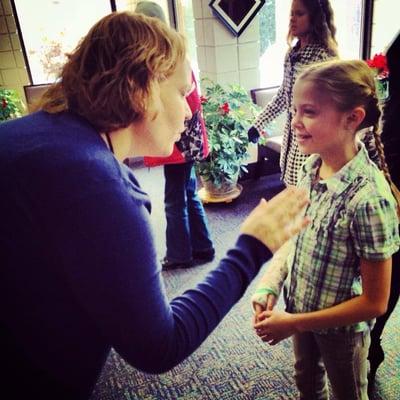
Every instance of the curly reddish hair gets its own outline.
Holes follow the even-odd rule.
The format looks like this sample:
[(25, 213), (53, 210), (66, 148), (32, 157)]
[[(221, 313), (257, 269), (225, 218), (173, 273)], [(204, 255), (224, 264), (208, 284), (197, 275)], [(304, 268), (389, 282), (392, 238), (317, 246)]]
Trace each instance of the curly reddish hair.
[(148, 106), (154, 84), (167, 78), (172, 75), (178, 63), (184, 61), (186, 57), (185, 42), (183, 36), (160, 21), (143, 15), (124, 12), (115, 12), (106, 16), (96, 23), (78, 45), (73, 52), (68, 55), (68, 60), (62, 70), (59, 81), (50, 87), (43, 95), (38, 107), (49, 113), (56, 113), (69, 110), (85, 118), (100, 132), (108, 132), (125, 127), (135, 121), (141, 120), (148, 111)]

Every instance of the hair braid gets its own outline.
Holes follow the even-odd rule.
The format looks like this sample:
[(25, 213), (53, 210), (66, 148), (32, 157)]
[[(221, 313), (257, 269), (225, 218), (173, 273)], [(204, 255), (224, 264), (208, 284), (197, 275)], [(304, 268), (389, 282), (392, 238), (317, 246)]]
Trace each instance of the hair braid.
[(361, 136), (361, 139), (365, 145), (370, 159), (383, 171), (383, 167), (386, 163), (384, 158), (382, 142), (380, 140), (380, 126), (381, 110), (375, 92), (375, 86), (369, 86), (373, 83), (371, 81), (369, 85), (364, 85), (364, 89), (360, 89), (365, 93), (366, 101), (365, 99), (366, 117), (358, 128), (365, 130)]
[(381, 135), (381, 130), (378, 123), (374, 126), (373, 127), (372, 131), (375, 144), (375, 152), (377, 153), (379, 161), (378, 162), (378, 166), (383, 172), (385, 176), (389, 183), (391, 182), (390, 172), (389, 171), (385, 158), (384, 151), (384, 147), (380, 137)]
[(370, 100), (367, 109), (368, 113), (368, 117), (363, 125), (371, 125), (371, 129), (364, 135), (363, 141), (365, 144), (370, 158), (378, 167), (383, 173), (390, 186), (392, 193), (396, 199), (398, 215), (400, 216), (400, 193), (393, 181), (390, 174), (389, 168), (386, 162), (384, 150), (384, 146), (381, 140), (382, 124), (382, 116), (381, 110), (374, 86), (370, 94)]
[(384, 146), (381, 140), (382, 124), (382, 120), (381, 111), (374, 87), (370, 94), (370, 100), (367, 108), (368, 116), (363, 124), (365, 126), (371, 125), (369, 130), (365, 134), (362, 139), (367, 149), (370, 158), (378, 167), (383, 173), (390, 186), (392, 193), (396, 200), (397, 204), (397, 212), (400, 217), (400, 192), (392, 180), (388, 166), (385, 159)]
[(376, 150), (378, 154), (379, 158), (379, 167), (382, 171), (390, 186), (393, 195), (397, 203), (397, 213), (400, 218), (400, 191), (394, 183), (392, 179), (390, 174), (388, 165), (387, 165), (384, 153), (384, 146), (381, 140), (381, 126), (374, 126), (373, 133), (375, 144)]

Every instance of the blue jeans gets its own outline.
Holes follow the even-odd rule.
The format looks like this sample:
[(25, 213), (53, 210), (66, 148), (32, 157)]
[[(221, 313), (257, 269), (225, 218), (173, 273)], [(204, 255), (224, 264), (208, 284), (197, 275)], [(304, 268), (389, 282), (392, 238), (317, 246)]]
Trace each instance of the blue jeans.
[(343, 332), (324, 334), (317, 334), (310, 331), (293, 335), (293, 342), (295, 357), (295, 378), (301, 400), (327, 400), (329, 396), (326, 375), (328, 375), (336, 400), (367, 400), (367, 358), (370, 340), (369, 332), (354, 333), (350, 332)]
[(165, 184), (165, 210), (167, 223), (166, 234), (167, 259), (174, 262), (187, 262), (192, 260), (192, 252), (212, 250), (213, 246), (208, 228), (206, 215), (202, 204), (197, 194), (196, 183), (196, 177), (193, 162), (181, 164), (168, 164), (164, 166)]

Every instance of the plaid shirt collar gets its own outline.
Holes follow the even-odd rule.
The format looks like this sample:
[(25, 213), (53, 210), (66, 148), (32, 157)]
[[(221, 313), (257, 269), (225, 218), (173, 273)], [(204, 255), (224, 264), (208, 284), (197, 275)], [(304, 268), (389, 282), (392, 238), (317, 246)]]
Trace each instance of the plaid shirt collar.
[(366, 163), (371, 163), (366, 148), (362, 142), (358, 142), (357, 145), (359, 150), (355, 157), (346, 164), (336, 173), (327, 179), (318, 181), (318, 173), (322, 160), (317, 154), (311, 156), (305, 163), (303, 167), (303, 175), (306, 186), (310, 188), (316, 183), (313, 182), (318, 182), (317, 184), (324, 187), (331, 192), (333, 197), (337, 197), (341, 195), (355, 179), (360, 179), (360, 176), (364, 176)]

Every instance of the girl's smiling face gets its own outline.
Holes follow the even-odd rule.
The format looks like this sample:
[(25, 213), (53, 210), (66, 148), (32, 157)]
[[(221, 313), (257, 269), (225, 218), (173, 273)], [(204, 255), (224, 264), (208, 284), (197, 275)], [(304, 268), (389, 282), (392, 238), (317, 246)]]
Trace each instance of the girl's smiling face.
[(293, 97), (293, 112), (292, 125), (299, 148), (303, 154), (311, 154), (316, 153), (320, 155), (322, 159), (331, 157), (336, 154), (342, 154), (346, 151), (346, 146), (354, 146), (354, 132), (350, 132), (348, 121), (349, 112), (339, 111), (331, 99), (319, 91), (315, 83), (305, 80), (299, 80), (294, 84)]

